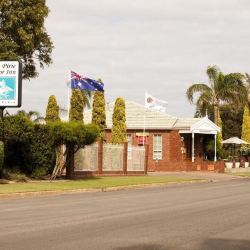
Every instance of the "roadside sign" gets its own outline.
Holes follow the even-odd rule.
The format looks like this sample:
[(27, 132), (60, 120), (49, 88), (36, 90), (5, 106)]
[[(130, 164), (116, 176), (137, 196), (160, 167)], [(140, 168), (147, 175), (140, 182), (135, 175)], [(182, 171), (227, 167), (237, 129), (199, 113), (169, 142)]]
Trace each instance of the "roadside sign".
[(17, 61), (0, 61), (0, 107), (21, 107), (22, 91), (22, 76), (21, 63)]

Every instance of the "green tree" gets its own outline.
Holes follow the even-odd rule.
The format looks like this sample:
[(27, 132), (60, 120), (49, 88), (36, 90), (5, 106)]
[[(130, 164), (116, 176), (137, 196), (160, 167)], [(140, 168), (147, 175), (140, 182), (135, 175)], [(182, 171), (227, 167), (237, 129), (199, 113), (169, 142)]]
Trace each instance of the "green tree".
[(94, 95), (93, 101), (92, 118), (92, 123), (96, 125), (97, 125), (100, 131), (100, 138), (105, 139), (106, 118), (105, 105), (105, 101), (104, 92), (96, 91)]
[(60, 120), (59, 113), (59, 106), (57, 105), (57, 101), (55, 96), (53, 95), (52, 94), (49, 98), (48, 103), (46, 110), (46, 116), (45, 118), (46, 122), (52, 122)]
[[(235, 136), (240, 138), (241, 136), (241, 131), (243, 114), (243, 110), (242, 106), (240, 107), (238, 107), (231, 105), (226, 104), (221, 106), (220, 111), (221, 118), (223, 123), (222, 124), (222, 134), (224, 139), (227, 139), (231, 137), (235, 137)], [(226, 147), (226, 145), (223, 146)]]
[[(191, 85), (188, 89), (186, 93), (188, 99), (191, 103), (196, 104), (196, 109), (200, 111), (204, 116), (206, 109), (212, 108), (213, 112), (213, 120), (217, 125), (218, 123), (219, 109), (222, 104), (228, 103), (237, 106), (243, 105), (241, 104), (245, 102), (247, 97), (246, 90), (244, 83), (244, 75), (237, 73), (224, 74), (215, 66), (209, 66), (207, 69), (207, 73), (209, 80), (209, 85), (203, 83), (199, 83)], [(194, 103), (194, 96), (197, 92), (199, 94), (198, 99)]]
[(113, 124), (112, 129), (112, 135), (111, 142), (115, 144), (120, 144), (126, 142), (126, 120), (125, 103), (124, 99), (119, 97), (119, 98), (116, 99), (113, 113), (112, 120)]
[[(71, 167), (73, 156), (78, 150), (86, 145), (92, 144), (96, 140), (99, 135), (99, 131), (97, 127), (93, 124), (85, 125), (81, 122), (77, 122), (58, 122), (50, 123), (51, 133), (51, 139), (56, 148), (59, 145), (66, 145), (66, 149), (65, 153), (66, 159), (63, 167), (65, 167), (68, 171)], [(53, 172), (52, 178), (56, 176), (61, 170), (57, 164)]]
[(72, 121), (79, 121), (83, 122), (83, 116), (84, 100), (80, 89), (73, 89), (70, 103), (70, 107), (69, 120)]
[(50, 127), (46, 124), (35, 124), (31, 139), (30, 148), (30, 157), (31, 161), (30, 168), (30, 172), (32, 177), (39, 178), (51, 173), (52, 168), (54, 163), (55, 155), (54, 146), (51, 137), (52, 137), (50, 133)]
[(34, 134), (34, 125), (32, 121), (26, 117), (22, 115), (13, 115), (4, 117), (4, 125), (0, 123), (0, 134), (3, 133), (2, 129), (4, 128), (4, 136), (5, 158), (5, 166), (11, 169), (15, 168), (19, 168), (23, 172), (29, 174), (31, 169), (31, 161), (30, 148), (33, 132)]
[(242, 129), (242, 133), (241, 138), (246, 141), (249, 142), (250, 142), (250, 114), (249, 107), (246, 105), (244, 109), (243, 120)]
[(49, 11), (45, 0), (0, 0), (0, 60), (18, 60), (22, 62), (23, 68), (23, 78), (29, 79), (38, 76), (36, 65), (38, 61), (41, 68), (52, 63), (51, 54), (53, 47), (51, 40), (44, 26), (45, 19), (48, 15)]
[(216, 142), (217, 151), (220, 156), (222, 149), (222, 139), (223, 141), (222, 134), (222, 129), (223, 125), (222, 120), (219, 112), (218, 117), (218, 125), (221, 129), (221, 131), (217, 133)]
[[(246, 74), (246, 86), (248, 93), (248, 101), (245, 106), (244, 109), (243, 117), (242, 130), (241, 138), (246, 141), (250, 143), (250, 75), (248, 74)], [(250, 146), (248, 145), (243, 145), (243, 150), (244, 148), (248, 150), (250, 149)]]

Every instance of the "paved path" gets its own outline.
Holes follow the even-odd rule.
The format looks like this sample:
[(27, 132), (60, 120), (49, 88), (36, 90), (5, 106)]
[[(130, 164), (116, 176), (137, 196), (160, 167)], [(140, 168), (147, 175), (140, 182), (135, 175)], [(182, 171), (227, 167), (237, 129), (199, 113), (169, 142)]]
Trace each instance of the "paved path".
[(6, 250), (13, 249), (33, 250), (40, 249), (70, 250), (79, 249), (102, 249), (129, 250), (196, 249), (223, 249), (227, 250), (250, 249), (250, 179), (239, 179), (223, 182), (197, 183), (157, 188), (153, 188), (97, 193), (71, 194), (43, 197), (33, 197), (4, 199), (0, 200), (0, 249)]
[(148, 175), (153, 176), (166, 175), (171, 176), (188, 177), (193, 178), (197, 178), (206, 179), (214, 182), (223, 181), (229, 181), (237, 179), (241, 179), (245, 177), (243, 177), (225, 173), (204, 172), (202, 171), (186, 172), (182, 171), (184, 172), (148, 172)]

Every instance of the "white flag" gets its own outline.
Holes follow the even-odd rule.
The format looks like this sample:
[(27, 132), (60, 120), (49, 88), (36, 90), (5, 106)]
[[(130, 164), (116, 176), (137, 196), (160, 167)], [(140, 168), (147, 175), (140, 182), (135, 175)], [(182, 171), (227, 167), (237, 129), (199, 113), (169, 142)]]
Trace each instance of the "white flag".
[(145, 106), (146, 108), (150, 108), (157, 111), (166, 112), (166, 105), (168, 104), (167, 101), (164, 101), (154, 97), (153, 96), (148, 94), (149, 93), (145, 93)]

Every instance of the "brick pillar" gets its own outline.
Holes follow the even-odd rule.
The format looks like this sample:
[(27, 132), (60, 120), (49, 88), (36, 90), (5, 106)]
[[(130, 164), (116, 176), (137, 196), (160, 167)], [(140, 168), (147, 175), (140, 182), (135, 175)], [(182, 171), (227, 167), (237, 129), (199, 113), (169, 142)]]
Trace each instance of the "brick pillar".
[(98, 142), (98, 174), (101, 175), (102, 175), (103, 163), (103, 141), (101, 138)]
[(148, 169), (148, 165), (149, 151), (149, 145), (147, 144), (143, 146), (145, 147), (145, 153), (144, 168), (144, 174), (147, 174)]
[(126, 175), (127, 173), (127, 157), (128, 153), (127, 155), (128, 148), (128, 144), (126, 141), (124, 144), (123, 159), (123, 174)]

